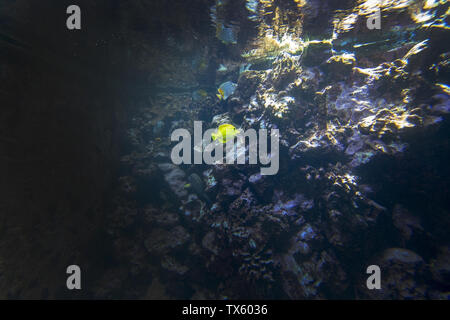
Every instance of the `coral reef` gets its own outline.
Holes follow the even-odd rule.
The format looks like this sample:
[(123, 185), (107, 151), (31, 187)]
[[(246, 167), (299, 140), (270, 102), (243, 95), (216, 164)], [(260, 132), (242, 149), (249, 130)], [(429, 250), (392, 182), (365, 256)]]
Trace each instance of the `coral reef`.
[[(429, 137), (434, 146), (440, 129), (448, 134), (448, 86), (444, 83), (448, 70), (448, 49), (441, 45), (445, 28), (440, 22), (445, 16), (445, 5), (437, 2), (382, 1), (383, 33), (366, 29), (366, 20), (376, 10), (369, 1), (334, 3), (327, 7), (319, 1), (255, 1), (246, 1), (246, 9), (231, 16), (231, 1), (217, 1), (211, 14), (217, 32), (211, 46), (191, 54), (192, 63), (186, 63), (186, 56), (173, 58), (155, 90), (134, 115), (128, 134), (131, 151), (121, 159), (126, 174), (119, 178), (116, 207), (110, 218), (112, 238), (136, 242), (141, 253), (122, 253), (133, 260), (140, 278), (150, 271), (169, 297), (325, 299), (330, 298), (415, 299), (444, 299), (448, 290), (448, 236), (425, 215), (438, 211), (445, 217), (448, 210), (441, 198), (422, 207), (421, 213), (399, 193), (398, 199), (387, 198), (391, 175), (398, 174), (397, 181), (405, 191), (414, 173), (404, 174), (399, 169), (418, 145), (418, 137)], [(201, 120), (211, 129), (225, 123), (234, 123), (244, 129), (280, 129), (280, 172), (274, 176), (262, 176), (257, 165), (173, 165), (168, 158), (171, 149), (170, 134), (175, 128), (191, 128), (195, 120)], [(365, 286), (365, 268), (371, 264), (379, 265), (383, 272), (383, 290), (370, 292)], [(226, 81), (238, 84), (227, 99), (216, 99), (216, 90)], [(184, 186), (193, 175), (203, 181), (201, 189), (193, 190)], [(250, 24), (256, 26), (254, 38), (242, 31)], [(224, 50), (242, 50), (223, 59), (219, 51)], [(428, 186), (433, 184), (435, 173), (419, 181)], [(207, 74), (214, 85), (203, 89), (201, 84)], [(226, 19), (242, 21), (241, 29), (231, 26)], [(141, 255), (152, 261), (146, 267)], [(418, 182), (412, 182), (411, 188), (421, 188)], [(215, 52), (209, 60), (205, 52)], [(448, 188), (444, 178), (439, 183)], [(435, 169), (431, 163), (427, 172)]]

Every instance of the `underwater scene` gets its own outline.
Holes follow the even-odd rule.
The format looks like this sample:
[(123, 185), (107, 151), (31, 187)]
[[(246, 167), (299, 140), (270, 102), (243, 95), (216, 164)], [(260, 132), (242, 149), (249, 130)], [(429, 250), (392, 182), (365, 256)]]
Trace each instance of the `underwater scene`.
[(66, 299), (305, 300), (328, 299), (371, 300), (448, 300), (450, 296), (450, 72), (449, 1), (437, 0), (153, 0), (31, 1), (20, 0), (0, 2), (0, 299)]

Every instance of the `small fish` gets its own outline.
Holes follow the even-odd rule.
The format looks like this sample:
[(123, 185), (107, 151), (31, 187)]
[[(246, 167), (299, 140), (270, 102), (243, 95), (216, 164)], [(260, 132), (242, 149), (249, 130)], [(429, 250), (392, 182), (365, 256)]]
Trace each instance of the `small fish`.
[(200, 101), (207, 97), (208, 95), (207, 91), (203, 90), (205, 89), (200, 89), (193, 92), (192, 97), (194, 101)]
[(184, 186), (184, 188), (186, 188), (187, 189), (191, 187), (191, 184), (190, 183), (186, 183)]
[(228, 82), (223, 83), (219, 86), (218, 91), (217, 98), (218, 96), (219, 100), (227, 100), (229, 96), (231, 96), (234, 92), (236, 90), (237, 84), (234, 83), (230, 81), (226, 81)]
[(220, 64), (219, 68), (216, 70), (219, 72), (226, 72), (228, 70), (226, 66), (222, 64)]
[(253, 64), (242, 64), (240, 65), (239, 74), (241, 74), (245, 72), (249, 71), (252, 65)]
[(212, 138), (214, 141), (217, 140), (222, 143), (225, 143), (230, 140), (240, 133), (240, 132), (236, 127), (231, 124), (221, 124), (215, 133), (212, 133)]
[(224, 44), (237, 44), (237, 36), (238, 30), (237, 28), (232, 26), (228, 27), (224, 26), (221, 22), (216, 25), (216, 37), (221, 40)]

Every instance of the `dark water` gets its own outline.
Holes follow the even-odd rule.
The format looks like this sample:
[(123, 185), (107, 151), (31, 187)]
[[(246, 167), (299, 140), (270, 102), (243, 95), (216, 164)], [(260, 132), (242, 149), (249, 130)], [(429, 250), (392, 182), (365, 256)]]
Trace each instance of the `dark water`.
[[(447, 299), (450, 287), (449, 210), (449, 87), (448, 4), (442, 1), (333, 1), (295, 0), (140, 1), (80, 2), (82, 30), (67, 31), (65, 9), (70, 3), (32, 5), (23, 0), (0, 5), (1, 83), (5, 83), (0, 142), (4, 172), (0, 252), (1, 298), (192, 299)], [(67, 265), (79, 265), (83, 275), (83, 290), (79, 292), (65, 290)], [(245, 163), (226, 163), (218, 150), (228, 144)], [(210, 142), (216, 148), (209, 163), (205, 149)], [(244, 134), (252, 136), (245, 144), (238, 143)], [(267, 160), (260, 144), (268, 142)], [(210, 128), (214, 136), (200, 136)], [(179, 154), (181, 141), (187, 142)]]

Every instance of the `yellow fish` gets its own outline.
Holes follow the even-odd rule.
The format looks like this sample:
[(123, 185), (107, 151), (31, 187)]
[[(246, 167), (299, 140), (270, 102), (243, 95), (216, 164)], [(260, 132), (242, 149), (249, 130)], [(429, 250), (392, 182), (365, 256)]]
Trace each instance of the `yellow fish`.
[(214, 141), (217, 140), (222, 143), (226, 143), (228, 141), (232, 139), (234, 139), (235, 136), (241, 132), (235, 127), (231, 124), (221, 124), (215, 133), (212, 133), (212, 138)]
[(202, 97), (206, 97), (208, 95), (206, 91), (202, 89), (199, 89), (198, 92)]
[(219, 99), (219, 100), (223, 100), (224, 98), (224, 94), (225, 96), (223, 89), (219, 88), (218, 90), (218, 94), (216, 94)]

